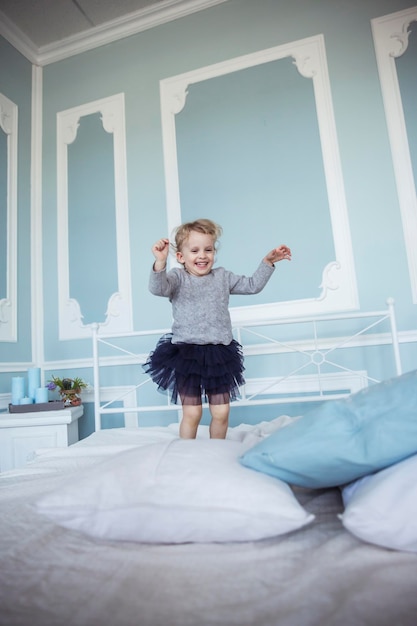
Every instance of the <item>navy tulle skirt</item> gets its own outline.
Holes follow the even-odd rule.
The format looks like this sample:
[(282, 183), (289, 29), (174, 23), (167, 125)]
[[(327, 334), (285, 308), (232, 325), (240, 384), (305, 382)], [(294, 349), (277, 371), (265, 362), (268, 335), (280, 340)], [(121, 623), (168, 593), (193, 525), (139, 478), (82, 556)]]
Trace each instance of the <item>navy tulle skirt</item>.
[(229, 345), (217, 344), (202, 345), (182, 343), (172, 343), (172, 334), (167, 334), (160, 339), (155, 349), (149, 356), (143, 367), (157, 385), (159, 390), (170, 392), (172, 401), (176, 404), (180, 395), (181, 404), (201, 404), (203, 398), (213, 404), (222, 404), (236, 399), (239, 393), (239, 386), (244, 384), (243, 372), (244, 370), (242, 349), (239, 343), (233, 339)]

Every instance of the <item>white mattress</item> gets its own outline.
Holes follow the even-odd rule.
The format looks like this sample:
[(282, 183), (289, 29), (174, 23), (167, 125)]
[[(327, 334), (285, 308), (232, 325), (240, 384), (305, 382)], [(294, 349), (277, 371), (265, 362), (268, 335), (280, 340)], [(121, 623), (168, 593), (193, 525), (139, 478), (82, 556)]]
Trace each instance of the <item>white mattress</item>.
[[(317, 516), (311, 525), (282, 537), (255, 542), (219, 544), (147, 545), (130, 543), (97, 541), (55, 525), (28, 506), (42, 493), (57, 486), (73, 472), (129, 447), (177, 437), (178, 424), (164, 428), (124, 429), (102, 431), (67, 449), (40, 451), (32, 463), (23, 469), (4, 473), (0, 478), (0, 625), (5, 626), (98, 626), (112, 624), (119, 626), (206, 626), (214, 625), (267, 626), (415, 626), (417, 610), (417, 555), (392, 551), (360, 542), (344, 529), (336, 515), (343, 510), (339, 490), (297, 490), (296, 494), (302, 505)], [(285, 416), (274, 422), (231, 429), (229, 436), (251, 445), (288, 420)], [(200, 436), (208, 436), (207, 430), (202, 427)]]

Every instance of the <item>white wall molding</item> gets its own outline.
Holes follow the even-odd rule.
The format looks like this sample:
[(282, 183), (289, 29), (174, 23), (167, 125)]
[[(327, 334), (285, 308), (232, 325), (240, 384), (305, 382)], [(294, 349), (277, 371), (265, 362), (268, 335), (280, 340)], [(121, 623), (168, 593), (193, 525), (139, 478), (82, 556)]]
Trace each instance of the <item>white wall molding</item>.
[[(279, 344), (269, 343), (249, 345), (244, 350), (245, 356), (277, 354), (283, 354), (298, 350), (311, 350), (312, 346), (310, 341), (289, 343), (287, 349)], [(73, 370), (75, 375), (82, 370), (93, 368), (93, 357), (88, 358), (46, 361), (41, 366), (43, 371), (54, 372)], [(358, 337), (357, 341), (348, 345), (365, 348), (371, 345), (392, 345), (392, 338), (390, 333), (375, 333), (371, 339), (364, 337)], [(25, 362), (2, 362), (0, 366), (0, 373), (10, 374), (12, 372), (17, 374), (21, 372), (26, 373), (29, 367), (33, 367), (33, 363)], [(100, 357), (100, 364), (104, 367), (110, 367), (132, 365), (132, 356), (114, 356), (112, 357)], [(398, 331), (398, 339), (400, 346), (417, 343), (417, 331)], [(340, 344), (340, 338), (318, 341), (318, 348), (329, 350)], [(137, 353), (137, 357), (133, 364), (139, 366), (147, 360), (148, 353)], [(92, 376), (85, 375), (87, 382), (93, 383)]]
[(4, 298), (0, 299), (0, 341), (17, 342), (17, 203), (18, 131), (18, 106), (0, 92), (0, 127), (7, 137), (7, 204), (6, 208), (7, 230), (6, 273), (6, 293)]
[[(266, 377), (264, 378), (249, 378), (244, 388), (246, 398), (257, 396), (276, 394), (283, 396), (283, 401), (288, 403), (288, 395), (293, 395), (300, 394), (299, 403), (303, 402), (303, 394), (311, 394), (323, 392), (327, 394), (347, 389), (349, 393), (355, 393), (368, 386), (368, 373), (364, 370), (356, 370), (358, 371), (344, 372), (320, 373), (319, 379), (317, 373), (311, 374), (303, 374), (286, 379), (285, 377), (279, 378)], [(307, 401), (311, 401), (311, 396), (308, 396)]]
[(33, 64), (38, 64), (38, 52), (32, 41), (18, 28), (16, 27), (14, 23), (10, 21), (8, 17), (0, 10), (0, 35)]
[(10, 362), (0, 362), (0, 373), (12, 374), (21, 375), (17, 373), (23, 372), (27, 372), (28, 368), (33, 367), (33, 363), (29, 362), (14, 362), (8, 361)]
[(75, 140), (80, 118), (93, 113), (100, 113), (104, 129), (113, 135), (114, 155), (115, 205), (117, 256), (118, 291), (110, 296), (108, 301), (105, 322), (97, 324), (108, 332), (132, 331), (131, 283), (128, 212), (125, 128), (124, 94), (118, 94), (57, 113), (57, 168), (58, 212), (57, 221), (59, 245), (57, 250), (58, 264), (59, 338), (65, 340), (92, 336), (90, 325), (83, 325), (81, 309), (78, 301), (70, 297), (69, 286), (68, 195), (68, 161), (67, 146)]
[(412, 8), (372, 20), (372, 29), (388, 130), (402, 220), (404, 237), (407, 256), (413, 302), (417, 304), (417, 206), (416, 183), (414, 178), (407, 133), (395, 60), (406, 52), (408, 44), (410, 22), (417, 21), (417, 6)]
[(313, 37), (243, 56), (166, 79), (160, 81), (161, 108), (166, 185), (168, 232), (182, 222), (176, 139), (175, 116), (185, 107), (188, 85), (291, 56), (300, 74), (313, 81), (318, 123), (322, 150), (334, 245), (336, 258), (322, 270), (321, 290), (316, 298), (242, 307), (235, 307), (231, 309), (233, 323), (249, 323), (254, 320), (262, 320), (355, 309), (359, 307), (350, 231), (332, 102), (323, 35)]
[(0, 412), (4, 412), (8, 411), (8, 406), (11, 402), (11, 393), (4, 393), (0, 394)]
[[(117, 412), (124, 415), (124, 424), (126, 428), (134, 428), (138, 426), (138, 413), (129, 411), (124, 413), (124, 409), (129, 409), (137, 406), (136, 386), (123, 386), (100, 387), (100, 398), (102, 403), (111, 405), (113, 403), (120, 402), (122, 406), (120, 408)], [(82, 397), (83, 403), (94, 402), (94, 389), (86, 391), (83, 391), (81, 395)]]
[(228, 0), (162, 0), (155, 6), (147, 7), (101, 25), (91, 28), (84, 32), (38, 48), (0, 11), (0, 34), (31, 62), (37, 65), (44, 66), (118, 40), (203, 10), (227, 1)]
[(43, 223), (42, 200), (42, 131), (43, 127), (42, 120), (43, 92), (43, 69), (38, 66), (32, 65), (32, 113), (31, 128), (32, 132), (31, 151), (31, 324), (32, 346), (32, 361), (37, 364), (44, 361), (44, 331), (43, 298), (43, 242), (42, 229)]

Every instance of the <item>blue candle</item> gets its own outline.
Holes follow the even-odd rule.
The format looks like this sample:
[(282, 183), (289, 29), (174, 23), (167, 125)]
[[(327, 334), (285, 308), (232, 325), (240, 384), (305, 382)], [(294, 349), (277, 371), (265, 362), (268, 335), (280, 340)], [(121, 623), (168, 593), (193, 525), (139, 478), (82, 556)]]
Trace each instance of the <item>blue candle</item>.
[(48, 389), (45, 387), (41, 387), (36, 389), (35, 394), (35, 403), (44, 403), (48, 402), (49, 398)]
[(19, 405), (21, 400), (25, 395), (25, 379), (22, 377), (12, 377), (12, 405)]
[(29, 397), (24, 397), (20, 400), (20, 404), (22, 405), (26, 405), (33, 404), (33, 399)]
[(36, 393), (36, 389), (40, 387), (40, 368), (30, 368), (28, 371), (28, 396), (34, 400)]

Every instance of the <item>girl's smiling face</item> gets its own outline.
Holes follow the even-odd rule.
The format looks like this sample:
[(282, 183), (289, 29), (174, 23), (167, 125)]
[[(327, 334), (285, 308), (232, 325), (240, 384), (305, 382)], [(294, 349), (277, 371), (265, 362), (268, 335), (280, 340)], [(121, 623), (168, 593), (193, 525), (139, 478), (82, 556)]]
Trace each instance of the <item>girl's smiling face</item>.
[(211, 235), (202, 233), (195, 231), (191, 231), (189, 236), (183, 244), (181, 250), (176, 253), (177, 260), (184, 265), (185, 269), (191, 274), (195, 276), (203, 276), (209, 274), (214, 264), (215, 258), (215, 244), (214, 239)]

